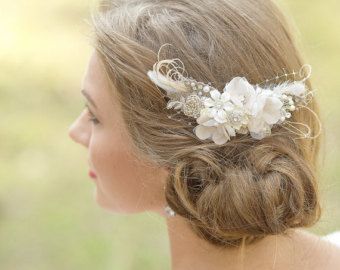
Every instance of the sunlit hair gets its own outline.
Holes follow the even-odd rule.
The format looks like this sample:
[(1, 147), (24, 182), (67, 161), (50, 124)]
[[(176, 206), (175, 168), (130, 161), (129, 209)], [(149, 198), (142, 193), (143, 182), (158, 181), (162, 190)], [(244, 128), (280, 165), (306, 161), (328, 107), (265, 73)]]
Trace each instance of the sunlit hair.
[[(157, 60), (157, 54), (162, 44), (168, 43), (173, 44), (162, 49), (162, 59), (180, 58), (183, 62), (188, 74), (199, 81), (210, 82), (218, 89), (223, 89), (226, 82), (237, 76), (246, 77), (250, 83), (255, 84), (279, 76), (280, 81), (285, 71), (297, 71), (304, 65), (284, 17), (271, 0), (217, 0), (212, 2), (201, 0), (116, 0), (101, 2), (99, 10), (93, 14), (93, 41), (113, 86), (112, 90), (121, 104), (124, 119), (139, 155), (171, 170), (165, 190), (167, 203), (174, 211), (186, 219), (193, 230), (198, 236), (217, 246), (228, 248), (254, 243), (268, 235), (284, 234), (292, 228), (313, 226), (319, 219), (321, 214), (317, 178), (317, 168), (320, 137), (309, 139), (297, 139), (294, 133), (281, 127), (273, 128), (271, 136), (259, 141), (253, 139), (248, 135), (239, 135), (221, 147), (211, 142), (201, 142), (192, 132), (192, 126), (187, 123), (169, 119), (164, 93), (149, 80), (146, 74)], [(304, 109), (294, 112), (291, 120), (304, 123), (312, 129), (311, 137), (319, 132), (319, 126), (311, 110), (318, 115), (318, 108), (315, 96), (308, 105), (310, 110)], [(309, 79), (305, 82), (309, 89), (313, 89)]]

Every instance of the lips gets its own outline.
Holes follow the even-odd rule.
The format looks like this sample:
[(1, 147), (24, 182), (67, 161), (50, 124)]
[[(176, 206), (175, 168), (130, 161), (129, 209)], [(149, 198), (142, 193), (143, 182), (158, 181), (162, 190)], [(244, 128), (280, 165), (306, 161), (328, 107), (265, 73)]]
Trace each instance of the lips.
[(89, 172), (89, 176), (94, 179), (98, 178), (97, 177), (97, 176), (94, 172), (90, 170)]

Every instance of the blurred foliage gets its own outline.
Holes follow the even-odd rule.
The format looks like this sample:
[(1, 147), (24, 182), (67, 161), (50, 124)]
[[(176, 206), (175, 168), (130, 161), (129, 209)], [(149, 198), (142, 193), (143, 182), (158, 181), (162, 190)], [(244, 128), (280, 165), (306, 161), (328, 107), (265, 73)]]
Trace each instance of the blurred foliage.
[[(8, 270), (83, 269), (169, 269), (170, 261), (166, 227), (163, 219), (149, 212), (130, 216), (111, 213), (98, 208), (93, 199), (93, 183), (87, 179), (87, 152), (67, 137), (68, 126), (82, 109), (83, 101), (79, 93), (80, 84), (91, 49), (86, 36), (89, 28), (86, 22), (93, 2), (57, 0), (4, 1), (0, 0), (0, 34), (0, 137), (0, 269)], [(321, 1), (321, 0), (280, 1), (281, 6), (294, 18), (302, 48), (308, 61), (313, 67), (313, 78), (321, 106), (326, 136), (320, 188), (323, 205), (323, 217), (317, 225), (309, 230), (321, 235), (340, 229), (340, 212), (337, 207), (340, 203), (340, 167), (338, 166), (340, 143), (338, 139), (339, 131), (340, 101), (338, 68), (340, 61), (338, 54), (340, 39), (338, 32), (340, 21), (337, 13), (340, 8), (340, 2), (336, 0)]]

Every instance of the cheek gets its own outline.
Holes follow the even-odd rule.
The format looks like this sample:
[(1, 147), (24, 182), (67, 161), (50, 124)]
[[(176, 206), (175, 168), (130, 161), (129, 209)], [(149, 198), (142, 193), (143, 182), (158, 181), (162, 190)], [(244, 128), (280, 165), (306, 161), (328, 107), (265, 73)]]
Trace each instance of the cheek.
[(161, 200), (159, 196), (162, 185), (161, 181), (155, 177), (155, 169), (149, 166), (146, 166), (137, 161), (131, 153), (131, 148), (125, 136), (112, 132), (104, 133), (93, 134), (89, 149), (90, 159), (98, 178), (96, 179), (97, 189), (96, 199), (103, 205), (115, 211), (124, 212), (137, 212), (151, 208)]

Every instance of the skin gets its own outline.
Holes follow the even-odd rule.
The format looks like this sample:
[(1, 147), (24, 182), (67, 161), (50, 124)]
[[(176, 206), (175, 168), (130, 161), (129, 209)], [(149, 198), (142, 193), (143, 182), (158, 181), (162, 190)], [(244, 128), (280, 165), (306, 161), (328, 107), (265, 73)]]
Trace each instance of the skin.
[[(167, 173), (166, 169), (162, 168), (157, 168), (149, 162), (142, 160), (135, 155), (132, 148), (132, 143), (128, 134), (123, 120), (121, 116), (119, 105), (109, 89), (109, 84), (102, 65), (96, 53), (92, 53), (82, 84), (82, 93), (87, 101), (89, 109), (84, 110), (69, 128), (69, 135), (76, 142), (84, 146), (88, 149), (88, 157), (89, 169), (94, 172), (97, 176), (95, 180), (96, 188), (95, 197), (98, 204), (107, 210), (123, 213), (135, 213), (149, 210), (159, 212), (165, 203), (165, 199), (162, 190)], [(96, 123), (88, 120), (93, 117), (97, 118)]]
[[(178, 215), (166, 219), (164, 211), (166, 204), (164, 193), (164, 186), (168, 173), (167, 169), (155, 166), (152, 162), (137, 156), (134, 152), (130, 138), (123, 120), (120, 108), (105, 74), (104, 68), (95, 50), (90, 58), (82, 85), (83, 93), (92, 114), (85, 108), (69, 128), (69, 136), (76, 142), (86, 147), (88, 151), (88, 159), (89, 167), (97, 176), (94, 181), (96, 190), (95, 197), (97, 204), (107, 210), (126, 214), (152, 211), (165, 217), (168, 230), (170, 245), (172, 270), (241, 269), (238, 259), (238, 250), (220, 250), (199, 238), (190, 229), (183, 218)], [(260, 242), (245, 248), (244, 269), (260, 270), (273, 269), (274, 264), (276, 270), (301, 269), (340, 269), (340, 249), (315, 235), (299, 229), (293, 229), (289, 232), (290, 237), (279, 236), (269, 236)], [(88, 121), (94, 117), (100, 122)]]

